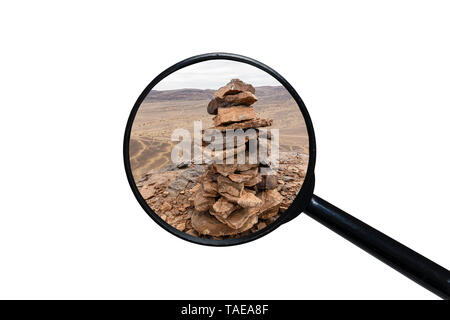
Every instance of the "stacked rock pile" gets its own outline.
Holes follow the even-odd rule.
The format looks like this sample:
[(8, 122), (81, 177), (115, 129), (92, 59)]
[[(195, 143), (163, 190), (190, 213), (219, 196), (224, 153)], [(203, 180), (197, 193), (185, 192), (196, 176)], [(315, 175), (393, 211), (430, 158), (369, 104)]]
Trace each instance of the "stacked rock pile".
[[(252, 155), (250, 151), (254, 152), (255, 148), (250, 147), (253, 142), (258, 148), (270, 146), (271, 138), (266, 128), (272, 125), (273, 120), (258, 118), (252, 105), (257, 101), (254, 87), (238, 79), (233, 79), (228, 84), (216, 91), (207, 108), (208, 113), (215, 115), (213, 119), (215, 132), (222, 135), (223, 141), (215, 139), (209, 144), (204, 143), (204, 149), (219, 143), (224, 145), (218, 150), (210, 147), (212, 160), (205, 173), (199, 177), (198, 183), (191, 191), (194, 195), (193, 199), (194, 209), (191, 219), (192, 226), (199, 234), (217, 237), (241, 235), (258, 223), (265, 226), (266, 220), (278, 215), (280, 205), (283, 201), (283, 196), (277, 191), (278, 181), (277, 174), (270, 170), (270, 164), (265, 157)], [(242, 129), (245, 133), (242, 139), (231, 136), (232, 140), (230, 144), (229, 130)], [(253, 129), (251, 134), (247, 134), (249, 129)]]

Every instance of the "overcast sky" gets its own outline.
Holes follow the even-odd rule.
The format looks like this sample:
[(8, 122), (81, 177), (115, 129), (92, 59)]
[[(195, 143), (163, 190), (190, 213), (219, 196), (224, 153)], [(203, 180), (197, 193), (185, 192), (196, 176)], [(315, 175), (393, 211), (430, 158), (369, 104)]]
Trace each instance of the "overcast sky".
[(229, 60), (210, 60), (208, 61), (200, 62), (190, 66), (181, 69), (173, 73), (157, 84), (154, 88), (156, 90), (168, 90), (188, 88), (205, 89), (211, 89), (216, 90), (229, 82), (233, 78), (238, 78), (245, 82), (252, 84), (254, 86), (277, 86), (281, 85), (274, 77), (261, 70), (248, 64)]

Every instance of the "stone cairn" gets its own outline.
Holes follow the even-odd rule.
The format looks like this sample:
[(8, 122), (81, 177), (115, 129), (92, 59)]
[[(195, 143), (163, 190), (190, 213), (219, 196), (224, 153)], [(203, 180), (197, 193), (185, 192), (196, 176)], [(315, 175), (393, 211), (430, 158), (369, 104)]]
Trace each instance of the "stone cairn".
[[(233, 141), (233, 149), (226, 149), (227, 129), (254, 129), (256, 133), (255, 139), (260, 143), (261, 139), (267, 139), (266, 143), (270, 143), (270, 135), (262, 135), (259, 128), (268, 127), (272, 125), (273, 120), (257, 118), (254, 109), (251, 105), (257, 101), (254, 87), (238, 79), (233, 79), (228, 84), (216, 91), (207, 108), (208, 113), (214, 115), (214, 128), (223, 135), (223, 149), (219, 151), (214, 151), (214, 159), (223, 159), (223, 164), (213, 160), (203, 175), (199, 177), (198, 184), (192, 188), (194, 209), (191, 219), (192, 226), (201, 235), (206, 235), (215, 237), (234, 236), (241, 236), (250, 232), (253, 226), (256, 231), (264, 227), (278, 216), (279, 207), (283, 200), (283, 196), (277, 191), (277, 185), (278, 179), (276, 174), (262, 174), (262, 167), (268, 169), (270, 164), (260, 158), (252, 165), (249, 160), (249, 144), (252, 138), (241, 139), (241, 145)], [(246, 163), (240, 164), (236, 160), (242, 152)], [(208, 146), (203, 141), (203, 147)], [(230, 165), (230, 156), (233, 160)]]

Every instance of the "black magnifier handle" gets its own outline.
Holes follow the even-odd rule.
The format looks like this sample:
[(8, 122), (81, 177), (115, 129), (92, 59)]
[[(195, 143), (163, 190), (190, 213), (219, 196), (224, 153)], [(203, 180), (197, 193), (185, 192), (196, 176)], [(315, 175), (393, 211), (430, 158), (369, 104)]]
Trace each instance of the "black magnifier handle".
[(343, 211), (315, 195), (313, 195), (310, 203), (305, 211), (306, 214), (340, 235), (401, 273), (422, 286), (444, 299), (450, 299), (450, 271), (405, 246), (361, 221)]

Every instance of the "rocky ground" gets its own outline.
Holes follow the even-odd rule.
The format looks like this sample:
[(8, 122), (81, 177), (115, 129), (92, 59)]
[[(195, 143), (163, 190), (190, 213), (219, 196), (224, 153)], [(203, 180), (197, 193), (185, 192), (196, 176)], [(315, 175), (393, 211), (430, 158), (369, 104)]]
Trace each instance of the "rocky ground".
[[(191, 235), (205, 238), (222, 239), (234, 236), (216, 237), (200, 235), (193, 229), (191, 222), (191, 217), (194, 213), (193, 197), (199, 186), (198, 182), (207, 169), (207, 165), (196, 165), (185, 163), (177, 165), (172, 164), (167, 166), (161, 170), (153, 170), (144, 175), (136, 184), (142, 196), (153, 211), (156, 213), (166, 222), (177, 229)], [(278, 190), (283, 197), (283, 201), (278, 214), (268, 219), (259, 218), (259, 220), (249, 231), (235, 235), (239, 237), (260, 230), (276, 220), (290, 205), (295, 198), (303, 183), (307, 167), (308, 159), (308, 155), (292, 151), (290, 152), (280, 152), (280, 166), (278, 170)]]

